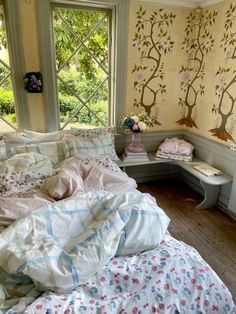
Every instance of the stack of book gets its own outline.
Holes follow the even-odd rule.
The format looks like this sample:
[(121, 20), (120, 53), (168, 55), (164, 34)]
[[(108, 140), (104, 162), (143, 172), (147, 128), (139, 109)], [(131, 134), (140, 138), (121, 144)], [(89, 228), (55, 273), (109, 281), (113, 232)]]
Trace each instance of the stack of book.
[(147, 152), (143, 151), (145, 152), (131, 152), (126, 149), (123, 155), (123, 160), (125, 161), (134, 162), (138, 162), (149, 161), (147, 154)]

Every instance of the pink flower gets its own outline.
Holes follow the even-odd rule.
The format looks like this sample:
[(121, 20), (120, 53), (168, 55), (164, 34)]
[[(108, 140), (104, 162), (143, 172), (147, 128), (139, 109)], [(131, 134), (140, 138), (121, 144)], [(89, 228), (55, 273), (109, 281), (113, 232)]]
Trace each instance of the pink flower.
[(182, 299), (184, 300), (181, 300), (181, 305), (186, 305), (186, 300)]
[(166, 307), (165, 306), (162, 302), (159, 306), (160, 310), (162, 310)]
[(219, 311), (219, 308), (215, 305), (213, 305), (212, 308), (213, 311)]
[(36, 307), (36, 309), (41, 309), (42, 308), (42, 304), (37, 304)]
[(138, 308), (136, 307), (134, 307), (132, 312), (134, 313), (134, 314), (138, 312)]
[(165, 289), (169, 289), (169, 284), (167, 282), (164, 286)]
[(132, 131), (133, 129), (134, 131), (139, 129), (138, 125), (136, 124), (135, 123), (132, 127)]
[(183, 71), (182, 79), (183, 81), (188, 82), (191, 80), (190, 72), (186, 71), (184, 73)]

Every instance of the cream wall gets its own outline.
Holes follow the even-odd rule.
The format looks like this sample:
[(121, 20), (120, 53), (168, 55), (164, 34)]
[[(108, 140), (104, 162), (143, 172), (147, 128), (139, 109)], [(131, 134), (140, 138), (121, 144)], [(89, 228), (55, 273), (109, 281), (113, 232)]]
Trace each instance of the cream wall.
[[(159, 109), (157, 118), (161, 125), (155, 127), (155, 129), (162, 130), (172, 130), (183, 128), (194, 133), (226, 145), (229, 145), (236, 140), (236, 80), (234, 71), (236, 63), (236, 54), (232, 57), (234, 46), (236, 46), (236, 34), (232, 37), (235, 42), (227, 49), (228, 53), (228, 58), (222, 46), (222, 39), (225, 32), (226, 11), (230, 9), (230, 4), (234, 5), (233, 1), (226, 0), (202, 9), (201, 14), (205, 17), (209, 16), (211, 20), (206, 29), (202, 28), (200, 38), (201, 50), (203, 46), (211, 45), (208, 52), (204, 51), (202, 72), (202, 76), (195, 80), (193, 86), (197, 93), (197, 97), (196, 104), (193, 108), (191, 119), (187, 118), (187, 106), (183, 105), (182, 107), (178, 104), (180, 96), (185, 101), (186, 90), (181, 89), (181, 82), (183, 83), (182, 73), (179, 73), (180, 69), (189, 65), (191, 69), (190, 77), (193, 78), (198, 69), (198, 61), (194, 61), (188, 62), (189, 54), (186, 50), (181, 49), (186, 34), (187, 18), (191, 12), (198, 12), (194, 9), (171, 6), (150, 2), (132, 0), (130, 6), (129, 39), (128, 74), (127, 112), (134, 112), (141, 109), (134, 106), (134, 99), (138, 94), (134, 87), (135, 77), (135, 73), (131, 74), (134, 64), (140, 62), (140, 54), (137, 47), (133, 47), (133, 39), (136, 29), (137, 18), (135, 14), (141, 5), (148, 12), (153, 12), (162, 8), (166, 12), (173, 12), (176, 16), (172, 25), (168, 25), (168, 33), (174, 41), (174, 46), (171, 52), (163, 56), (164, 65), (164, 69), (166, 88), (167, 92), (158, 98), (157, 105)], [(221, 106), (223, 114), (228, 113), (233, 102), (233, 109), (230, 116), (227, 119), (226, 125), (220, 127), (223, 115), (218, 112), (221, 92), (225, 93)], [(233, 11), (232, 20), (232, 27), (227, 31), (230, 35), (236, 33), (236, 12), (231, 9)], [(218, 90), (219, 96), (216, 95), (216, 86), (220, 80), (225, 80), (224, 86)], [(228, 67), (229, 70), (221, 75), (216, 75), (219, 67), (224, 68)], [(235, 81), (227, 91), (223, 91), (227, 86), (235, 77)], [(200, 85), (204, 86), (204, 93), (200, 94)], [(189, 103), (193, 102), (194, 94), (189, 97)], [(214, 11), (217, 13), (214, 21), (212, 15)], [(201, 24), (204, 24), (206, 20), (202, 20)], [(193, 54), (197, 51), (193, 49)], [(207, 31), (208, 35), (204, 37)]]
[[(146, 16), (150, 17), (153, 12), (163, 8), (162, 14), (169, 14), (171, 13), (177, 16), (173, 20), (173, 24), (165, 27), (164, 31), (168, 31), (166, 35), (164, 33), (163, 38), (170, 37), (174, 43), (172, 50), (165, 54), (162, 50), (161, 60), (164, 64), (163, 70), (164, 76), (162, 83), (166, 85), (166, 92), (162, 94), (158, 94), (156, 104), (153, 108), (151, 113), (158, 121), (161, 125), (154, 127), (163, 130), (171, 130), (180, 128), (174, 123), (183, 109), (178, 104), (178, 100), (180, 96), (179, 80), (180, 74), (179, 75), (180, 66), (185, 60), (185, 54), (181, 47), (184, 35), (185, 21), (187, 14), (193, 9), (173, 6), (132, 0), (130, 4), (129, 37), (128, 65), (127, 80), (128, 84), (127, 103), (127, 113), (143, 110), (142, 106), (138, 108), (134, 107), (134, 98), (139, 98), (140, 94), (134, 89), (134, 82), (137, 74), (132, 72), (134, 64), (141, 64), (141, 58), (140, 58), (142, 51), (138, 51), (137, 47), (133, 45), (133, 40), (137, 27), (135, 26), (137, 22), (136, 13), (142, 5), (144, 10), (147, 10)], [(159, 78), (153, 80), (152, 86), (154, 90), (158, 90)], [(143, 71), (145, 77), (148, 78), (150, 71), (148, 74), (149, 68)], [(150, 102), (153, 94), (149, 94)], [(154, 33), (154, 38), (157, 40)], [(155, 58), (158, 58), (157, 53)], [(148, 63), (151, 65), (152, 61)], [(146, 100), (148, 104), (149, 99)], [(147, 63), (145, 59), (144, 63)]]
[[(218, 131), (215, 135), (208, 130), (219, 128), (222, 120), (220, 114), (212, 111), (214, 105), (218, 108), (220, 99), (216, 94), (216, 85), (224, 80), (225, 82), (224, 88), (226, 88), (230, 81), (235, 80), (236, 76), (235, 70), (236, 64), (236, 54), (231, 58), (236, 46), (236, 41), (234, 42), (233, 46), (227, 48), (228, 54), (225, 52), (222, 46), (222, 40), (225, 33), (235, 34), (230, 38), (236, 40), (235, 32), (236, 34), (236, 12), (233, 13), (234, 19), (232, 23), (232, 27), (227, 31), (225, 27), (226, 15), (227, 10), (233, 11), (230, 8), (230, 4), (236, 5), (235, 1), (224, 0), (223, 2), (207, 8), (205, 10), (214, 8), (214, 10), (218, 12), (217, 21), (213, 30), (212, 35), (215, 40), (215, 42), (212, 54), (207, 57), (206, 62), (206, 75), (203, 83), (206, 88), (206, 94), (202, 97), (201, 106), (199, 109), (199, 120), (201, 122), (198, 133), (203, 136), (228, 145), (236, 141), (236, 107), (235, 104), (231, 115), (227, 120), (225, 130), (227, 133)], [(223, 98), (222, 105), (223, 111), (226, 115), (230, 108), (229, 96), (236, 100), (236, 82), (234, 82), (225, 94), (229, 92), (228, 96)], [(223, 68), (224, 67), (229, 69), (229, 71), (221, 75), (216, 75), (219, 67)]]
[[(226, 132), (231, 135), (225, 140), (220, 133), (214, 134), (208, 130), (219, 127), (221, 121), (221, 117), (218, 112), (212, 113), (214, 103), (216, 109), (219, 104), (219, 99), (215, 92), (215, 87), (219, 78), (216, 76), (219, 66), (223, 67), (226, 63), (231, 70), (224, 75), (227, 82), (234, 76), (232, 71), (235, 67), (236, 59), (229, 59), (225, 60), (225, 53), (222, 47), (220, 47), (222, 38), (225, 31), (224, 26), (226, 18), (225, 14), (230, 5), (231, 1), (227, 0), (203, 9), (203, 14), (214, 10), (218, 12), (215, 23), (210, 28), (210, 32), (214, 41), (213, 49), (207, 53), (204, 60), (205, 64), (203, 79), (199, 80), (199, 84), (205, 85), (205, 93), (199, 96), (193, 117), (197, 127), (189, 127), (185, 125), (176, 124), (186, 113), (185, 107), (179, 105), (179, 97), (184, 98), (184, 92), (181, 88), (182, 75), (180, 72), (181, 67), (188, 64), (188, 54), (182, 48), (182, 44), (185, 37), (186, 19), (194, 9), (185, 7), (173, 6), (144, 1), (131, 0), (130, 5), (128, 54), (127, 85), (126, 112), (134, 112), (141, 109), (134, 106), (134, 98), (139, 99), (140, 95), (136, 89), (135, 91), (134, 83), (137, 78), (137, 73), (132, 73), (135, 64), (140, 65), (141, 60), (140, 58), (142, 49), (138, 52), (137, 45), (133, 47), (137, 20), (136, 12), (142, 7), (146, 12), (146, 17), (156, 10), (163, 9), (163, 13), (176, 15), (173, 19), (173, 23), (168, 25), (164, 30), (168, 32), (162, 37), (167, 37), (169, 41), (173, 41), (173, 46), (168, 53), (162, 53), (161, 60), (163, 63), (163, 69), (164, 77), (161, 83), (166, 85), (166, 93), (158, 94), (156, 104), (152, 109), (151, 113), (160, 124), (153, 129), (156, 130), (172, 130), (184, 128), (194, 133), (221, 143), (228, 145), (234, 140), (236, 140), (236, 128), (234, 128), (236, 117), (236, 108), (233, 109), (231, 116), (227, 119)], [(40, 61), (37, 26), (36, 0), (21, 0), (21, 20), (22, 36), (23, 40), (26, 71), (40, 71)], [(28, 94), (31, 120), (33, 129), (40, 131), (45, 130), (45, 123), (42, 94)], [(151, 87), (154, 91), (160, 82), (158, 79), (152, 81)], [(232, 98), (236, 97), (236, 88), (232, 85), (230, 91)], [(142, 77), (148, 79), (149, 74), (147, 70), (143, 70)], [(150, 94), (144, 98), (146, 103), (150, 103)], [(227, 113), (228, 100), (224, 104), (224, 109)], [(232, 32), (236, 31), (235, 21), (233, 23)], [(149, 60), (147, 66), (152, 65)]]

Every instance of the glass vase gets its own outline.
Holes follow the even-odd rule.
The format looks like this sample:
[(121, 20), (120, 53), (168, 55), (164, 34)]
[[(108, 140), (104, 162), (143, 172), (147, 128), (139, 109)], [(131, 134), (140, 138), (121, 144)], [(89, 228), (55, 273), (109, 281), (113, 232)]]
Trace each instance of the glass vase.
[(134, 133), (133, 131), (132, 135), (131, 142), (128, 146), (127, 149), (128, 151), (136, 153), (142, 152), (146, 151), (144, 149), (144, 145), (142, 143), (142, 133)]

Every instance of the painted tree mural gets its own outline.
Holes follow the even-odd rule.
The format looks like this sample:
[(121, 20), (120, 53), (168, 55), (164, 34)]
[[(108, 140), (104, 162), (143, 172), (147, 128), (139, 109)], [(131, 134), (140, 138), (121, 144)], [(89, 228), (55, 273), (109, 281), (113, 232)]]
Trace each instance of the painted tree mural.
[(140, 6), (139, 10), (136, 13), (137, 22), (136, 25), (136, 31), (133, 40), (133, 46), (137, 48), (140, 54), (140, 60), (139, 64), (134, 64), (134, 67), (132, 71), (135, 75), (134, 87), (136, 92), (138, 93), (138, 97), (134, 99), (134, 106), (138, 107), (142, 107), (142, 109), (150, 115), (155, 117), (155, 125), (161, 125), (157, 118), (159, 110), (158, 105), (158, 96), (166, 93), (166, 85), (164, 82), (164, 64), (162, 60), (163, 56), (172, 50), (174, 43), (171, 39), (171, 37), (168, 33), (169, 27), (171, 26), (176, 15), (172, 13), (165, 12), (163, 8), (153, 11), (149, 14)]
[(188, 53), (188, 62), (187, 66), (182, 66), (180, 73), (182, 75), (181, 84), (181, 90), (185, 93), (184, 97), (179, 98), (179, 104), (184, 107), (184, 116), (180, 120), (176, 121), (177, 124), (186, 126), (191, 128), (193, 127), (198, 128), (194, 116), (196, 113), (199, 95), (204, 95), (204, 87), (201, 83), (205, 73), (205, 57), (209, 51), (213, 49), (214, 40), (210, 32), (210, 28), (215, 22), (216, 17), (218, 13), (215, 11), (210, 11), (206, 10), (203, 15), (201, 9), (197, 9), (188, 15), (185, 30), (186, 35), (182, 44), (182, 48)]
[[(226, 65), (222, 67), (220, 66), (216, 74), (217, 78), (217, 84), (215, 87), (215, 92), (219, 99), (218, 104), (214, 104), (212, 109), (212, 113), (218, 115), (219, 126), (208, 131), (212, 133), (212, 135), (222, 140), (227, 141), (229, 140), (235, 142), (231, 134), (232, 134), (233, 129), (235, 122), (232, 118), (233, 113), (235, 107), (236, 99), (236, 71), (235, 69), (236, 63), (236, 5), (231, 4), (229, 8), (226, 13), (225, 25), (224, 23), (225, 31), (223, 37), (221, 41), (221, 46), (224, 50), (225, 56)], [(231, 67), (228, 67), (230, 63)]]

